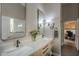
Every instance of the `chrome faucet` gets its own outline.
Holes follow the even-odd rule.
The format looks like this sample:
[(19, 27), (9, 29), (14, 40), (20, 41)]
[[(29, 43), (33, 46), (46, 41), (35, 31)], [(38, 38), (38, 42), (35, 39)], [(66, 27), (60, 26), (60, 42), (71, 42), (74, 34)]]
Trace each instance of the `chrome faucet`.
[(43, 38), (46, 36), (43, 34), (42, 37)]
[(19, 47), (20, 41), (18, 39), (16, 42), (16, 45), (17, 43), (16, 47)]

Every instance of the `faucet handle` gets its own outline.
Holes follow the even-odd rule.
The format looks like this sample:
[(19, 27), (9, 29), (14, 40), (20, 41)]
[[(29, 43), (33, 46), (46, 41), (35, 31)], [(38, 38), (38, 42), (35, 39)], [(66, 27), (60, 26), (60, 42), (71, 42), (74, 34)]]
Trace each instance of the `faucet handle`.
[(18, 40), (17, 41), (20, 45), (20, 41)]
[(18, 39), (16, 42), (16, 45), (17, 43), (16, 47), (19, 47), (20, 41)]

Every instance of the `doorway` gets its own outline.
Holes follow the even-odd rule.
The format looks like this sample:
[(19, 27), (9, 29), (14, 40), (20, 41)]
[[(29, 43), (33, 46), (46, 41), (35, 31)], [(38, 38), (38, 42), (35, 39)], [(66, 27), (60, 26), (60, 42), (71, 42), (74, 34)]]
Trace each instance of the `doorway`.
[(76, 33), (76, 21), (68, 21), (64, 22), (64, 45), (66, 45), (76, 47), (75, 41), (77, 40), (75, 39)]
[(63, 46), (61, 48), (61, 55), (64, 56), (79, 56), (79, 54), (77, 50), (76, 43), (76, 39), (77, 41), (76, 36), (76, 21), (71, 20), (73, 21), (68, 21), (64, 22), (64, 40), (63, 38), (64, 41)]

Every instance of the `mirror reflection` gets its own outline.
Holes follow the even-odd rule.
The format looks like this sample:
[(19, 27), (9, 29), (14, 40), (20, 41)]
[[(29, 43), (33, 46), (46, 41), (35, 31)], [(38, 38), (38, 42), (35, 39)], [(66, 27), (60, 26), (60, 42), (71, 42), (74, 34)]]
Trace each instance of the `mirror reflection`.
[(26, 17), (25, 13), (26, 15), (25, 9), (26, 11), (25, 6), (21, 6), (23, 5), (16, 3), (12, 3), (14, 4), (1, 4), (2, 6), (1, 10), (2, 14), (1, 13), (2, 20), (1, 18), (2, 22), (2, 27), (1, 25), (2, 29), (1, 39), (4, 40), (17, 38), (25, 36), (25, 23)]
[(38, 9), (37, 12), (37, 21), (38, 25), (37, 23), (38, 29), (41, 35), (44, 35), (45, 31), (45, 27), (44, 29), (45, 25), (45, 22), (44, 13)]

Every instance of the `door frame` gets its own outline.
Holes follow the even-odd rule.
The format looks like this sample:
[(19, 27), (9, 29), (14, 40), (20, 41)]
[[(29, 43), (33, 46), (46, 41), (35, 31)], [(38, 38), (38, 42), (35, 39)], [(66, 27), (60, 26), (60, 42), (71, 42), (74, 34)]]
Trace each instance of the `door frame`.
[(77, 19), (76, 22), (76, 36), (75, 34), (76, 42), (75, 40), (77, 51), (79, 51), (79, 46), (78, 48), (79, 44), (78, 46), (79, 37), (78, 39), (79, 35), (78, 36), (79, 30), (78, 32), (79, 28), (79, 19)]
[[(79, 24), (78, 21), (74, 20), (69, 20), (71, 21), (75, 21), (76, 22), (76, 26), (75, 33), (76, 33), (75, 36), (75, 45), (77, 49), (78, 50), (79, 50), (78, 45), (77, 33), (77, 25)], [(62, 32), (61, 37), (62, 38), (61, 41), (61, 46), (65, 45), (64, 44), (64, 29), (65, 31), (64, 27), (64, 23), (65, 23), (64, 21), (61, 25), (62, 28), (61, 29)], [(62, 27), (62, 25), (63, 25), (63, 26)]]

